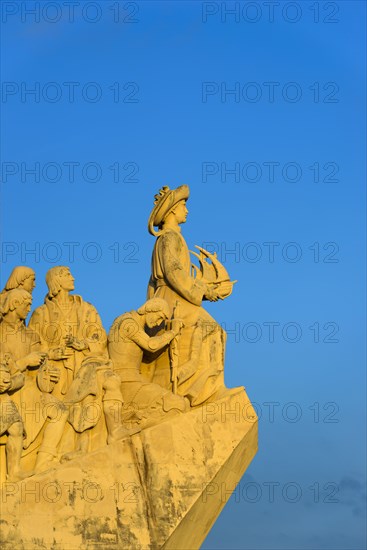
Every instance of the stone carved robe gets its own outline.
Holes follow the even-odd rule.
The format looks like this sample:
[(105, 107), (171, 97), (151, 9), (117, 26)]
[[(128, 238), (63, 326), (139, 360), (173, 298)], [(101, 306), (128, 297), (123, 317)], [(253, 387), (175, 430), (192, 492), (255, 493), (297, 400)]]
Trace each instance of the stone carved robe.
[(140, 416), (140, 424), (143, 428), (152, 423), (158, 422), (172, 415), (185, 411), (188, 405), (188, 401), (166, 390), (160, 385), (149, 382), (140, 374), (140, 367), (144, 352), (153, 352), (166, 346), (173, 336), (168, 330), (159, 335), (150, 338), (140, 326), (139, 316), (135, 311), (126, 313), (115, 319), (108, 336), (108, 345), (109, 353), (114, 366), (114, 370), (121, 378), (121, 390), (125, 404)]
[(24, 376), (24, 384), (18, 384), (15, 392), (12, 395), (12, 399), (16, 405), (20, 415), (23, 420), (26, 436), (23, 445), (25, 450), (34, 442), (41, 431), (47, 419), (47, 411), (48, 407), (57, 407), (61, 406), (61, 402), (51, 393), (43, 373), (45, 367), (32, 367), (25, 370), (22, 375), (16, 367), (16, 362), (29, 354), (33, 352), (41, 351), (41, 341), (39, 335), (34, 331), (21, 323), (16, 326), (3, 322), (0, 325), (0, 352), (2, 355), (9, 354), (12, 360), (12, 376), (20, 378)]
[(65, 395), (77, 373), (83, 360), (89, 355), (99, 355), (107, 357), (107, 337), (96, 309), (90, 304), (77, 295), (71, 295), (73, 305), (67, 310), (63, 311), (56, 301), (48, 298), (45, 299), (45, 304), (37, 308), (33, 313), (28, 326), (40, 334), (42, 344), (46, 351), (65, 346), (65, 336), (70, 334), (80, 340), (87, 341), (89, 348), (81, 351), (73, 350), (73, 354), (66, 360), (50, 361), (61, 368), (61, 375), (60, 380), (55, 389), (55, 395), (61, 397)]
[(24, 384), (25, 380), (24, 373), (17, 372), (10, 377), (11, 385), (8, 390), (0, 393), (0, 436), (2, 436), (10, 427), (13, 423), (18, 422), (22, 422), (22, 419), (20, 415), (17, 407), (13, 400), (9, 395), (9, 393), (13, 393), (15, 390), (19, 390)]
[[(191, 405), (200, 405), (224, 386), (224, 357), (226, 333), (201, 305), (206, 289), (206, 285), (193, 277), (189, 250), (181, 232), (170, 228), (162, 232), (157, 238), (152, 257), (152, 273), (148, 288), (148, 298), (157, 297), (167, 300), (172, 314), (178, 301), (178, 317), (182, 319), (185, 325), (178, 340), (179, 363), (178, 374), (186, 369), (192, 358), (194, 334), (199, 321), (202, 327), (202, 336), (201, 349), (197, 364), (193, 366), (193, 375), (189, 377), (185, 376), (185, 380), (178, 384), (178, 394), (190, 397)], [(153, 381), (171, 389), (169, 355), (167, 351), (156, 360), (154, 373), (150, 376)], [(151, 370), (150, 366), (142, 366), (142, 373), (148, 376)]]

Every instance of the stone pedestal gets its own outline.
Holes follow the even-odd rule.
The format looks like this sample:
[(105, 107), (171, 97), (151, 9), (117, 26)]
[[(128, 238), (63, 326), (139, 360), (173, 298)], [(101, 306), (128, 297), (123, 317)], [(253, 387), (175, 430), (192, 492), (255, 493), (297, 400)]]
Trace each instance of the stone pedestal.
[(245, 392), (240, 392), (214, 403), (210, 403), (145, 430), (118, 443), (106, 447), (19, 483), (3, 483), (1, 497), (1, 540), (3, 549), (97, 550), (127, 549), (138, 550), (199, 548), (229, 497), (257, 451), (257, 417)]

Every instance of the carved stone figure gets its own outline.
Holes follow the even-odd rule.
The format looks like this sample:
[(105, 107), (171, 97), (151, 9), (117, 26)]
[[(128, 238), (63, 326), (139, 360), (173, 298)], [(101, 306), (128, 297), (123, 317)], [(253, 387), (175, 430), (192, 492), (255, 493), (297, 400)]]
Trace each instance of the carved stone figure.
[(25, 266), (16, 266), (12, 271), (7, 281), (3, 290), (0, 295), (0, 303), (4, 299), (7, 292), (17, 288), (21, 288), (31, 293), (35, 287), (35, 278), (36, 278), (34, 270), (32, 268)]
[(57, 447), (60, 441), (67, 420), (68, 412), (67, 407), (51, 393), (59, 380), (60, 372), (58, 368), (51, 365), (47, 362), (47, 355), (41, 348), (41, 344), (39, 336), (36, 332), (25, 326), (25, 321), (31, 307), (32, 297), (25, 289), (15, 289), (7, 292), (2, 307), (2, 317), (0, 325), (0, 353), (10, 355), (16, 370), (24, 373), (24, 385), (14, 393), (13, 398), (24, 423), (26, 436), (23, 442), (24, 454), (37, 455), (35, 466), (35, 471), (41, 471), (58, 462), (57, 457)]
[(178, 335), (182, 327), (182, 322), (178, 319), (174, 320), (172, 328), (152, 337), (146, 332), (160, 326), (169, 318), (169, 311), (167, 303), (161, 299), (155, 298), (148, 301), (136, 311), (128, 312), (115, 319), (108, 336), (108, 350), (114, 365), (114, 369), (119, 375), (122, 382), (121, 387), (125, 404), (137, 413), (138, 424), (145, 427), (158, 421), (187, 410), (189, 404), (184, 398), (169, 391), (156, 384), (147, 381), (140, 375), (140, 368), (144, 352), (153, 353), (168, 347), (169, 343)]
[[(102, 435), (97, 442), (101, 446), (106, 443), (111, 444), (126, 436), (128, 432), (121, 424), (121, 414), (123, 403), (121, 391), (121, 378), (113, 372), (111, 362), (100, 356), (88, 356), (83, 361), (64, 399), (69, 409), (69, 422), (78, 435), (76, 450), (63, 456), (63, 460), (69, 460), (90, 450), (90, 437), (99, 435), (90, 431), (97, 426)], [(105, 420), (107, 431), (107, 440), (103, 428)]]
[(81, 365), (82, 361), (89, 355), (101, 355), (107, 357), (107, 338), (97, 311), (91, 304), (83, 300), (81, 296), (69, 294), (74, 288), (74, 279), (68, 267), (64, 266), (55, 266), (46, 273), (46, 281), (48, 288), (48, 294), (45, 298), (45, 303), (34, 311), (29, 322), (29, 327), (39, 333), (43, 347), (47, 350), (50, 362), (60, 366), (61, 372), (60, 381), (54, 394), (61, 398), (66, 394)]
[[(28, 325), (39, 332), (43, 346), (47, 351), (50, 363), (60, 366), (61, 372), (60, 382), (55, 389), (55, 394), (70, 407), (69, 423), (77, 435), (76, 440), (67, 428), (62, 441), (63, 459), (69, 459), (80, 454), (120, 439), (125, 435), (119, 414), (122, 407), (122, 399), (119, 379), (109, 367), (107, 348), (107, 337), (97, 310), (80, 296), (69, 293), (74, 289), (74, 278), (67, 266), (57, 266), (50, 269), (45, 276), (48, 290), (44, 305), (36, 308)], [(114, 409), (110, 411), (112, 400), (115, 404)]]
[[(5, 542), (4, 550), (16, 548), (104, 548), (164, 549), (199, 548), (227, 500), (257, 451), (257, 416), (243, 388), (226, 389), (224, 382), (225, 332), (201, 305), (204, 300), (216, 301), (230, 296), (234, 283), (216, 256), (199, 247), (193, 254), (199, 262), (198, 267), (191, 263), (190, 253), (179, 226), (186, 221), (189, 187), (184, 185), (172, 190), (164, 186), (155, 198), (155, 204), (149, 220), (149, 232), (156, 237), (147, 300), (141, 307), (115, 318), (107, 337), (96, 309), (74, 293), (74, 279), (67, 266), (52, 267), (46, 274), (48, 293), (42, 306), (36, 308), (27, 327), (25, 321), (30, 310), (35, 277), (32, 269), (20, 266), (14, 269), (0, 298), (0, 360), (0, 394), (0, 471), (1, 507), (0, 539)], [(106, 303), (116, 296), (116, 288), (104, 288)]]
[[(152, 271), (148, 289), (148, 297), (157, 297), (165, 299), (169, 306), (169, 313), (172, 317), (175, 306), (179, 306), (179, 314), (185, 324), (178, 342), (179, 365), (177, 371), (180, 380), (180, 365), (184, 370), (177, 390), (179, 394), (189, 397), (192, 406), (200, 405), (209, 399), (214, 400), (226, 394), (227, 390), (224, 383), (224, 361), (226, 333), (201, 305), (203, 300), (217, 301), (226, 297), (231, 293), (233, 283), (226, 274), (225, 281), (220, 277), (208, 278), (192, 266), (189, 250), (181, 232), (180, 225), (186, 221), (188, 212), (186, 202), (189, 196), (189, 189), (187, 185), (183, 185), (174, 190), (164, 186), (155, 197), (155, 205), (149, 218), (148, 227), (150, 233), (157, 237), (152, 257)], [(157, 359), (153, 380), (167, 388), (172, 388), (169, 353), (167, 352)], [(189, 377), (187, 365), (195, 348), (193, 339), (195, 330), (199, 325), (202, 329), (202, 345), (196, 367)], [(201, 248), (200, 260), (203, 267), (208, 253)], [(223, 267), (214, 259), (217, 265), (226, 273)], [(242, 391), (243, 388), (236, 388), (232, 391)], [(157, 232), (153, 227), (159, 227)]]
[(25, 379), (23, 374), (19, 372), (12, 375), (9, 364), (10, 356), (0, 357), (0, 436), (7, 434), (6, 445), (7, 481), (18, 481), (31, 475), (31, 472), (22, 472), (20, 465), (20, 461), (23, 448), (23, 443), (24, 429), (23, 422), (16, 405), (9, 395), (16, 390), (21, 388), (24, 384)]

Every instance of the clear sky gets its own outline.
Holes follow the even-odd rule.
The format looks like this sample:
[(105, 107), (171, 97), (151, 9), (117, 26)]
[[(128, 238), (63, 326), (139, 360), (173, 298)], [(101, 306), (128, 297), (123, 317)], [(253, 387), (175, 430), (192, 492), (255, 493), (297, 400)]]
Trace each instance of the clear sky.
[(365, 276), (365, 2), (199, 2), (111, 2), (2, 2), (2, 138), (1, 284), (15, 265), (30, 265), (38, 273), (33, 306), (41, 305), (46, 291), (45, 272), (54, 265), (69, 265), (76, 279), (76, 291), (97, 307), (107, 331), (116, 316), (143, 303), (150, 272), (150, 258), (154, 241), (145, 228), (155, 193), (164, 185), (190, 184), (189, 218), (182, 230), (191, 249), (196, 243), (215, 250), (237, 284), (228, 300), (207, 306), (213, 316), (228, 329), (226, 379), (228, 386), (244, 384), (259, 413), (259, 452), (204, 543), (203, 549), (286, 550), (361, 550), (365, 548)]

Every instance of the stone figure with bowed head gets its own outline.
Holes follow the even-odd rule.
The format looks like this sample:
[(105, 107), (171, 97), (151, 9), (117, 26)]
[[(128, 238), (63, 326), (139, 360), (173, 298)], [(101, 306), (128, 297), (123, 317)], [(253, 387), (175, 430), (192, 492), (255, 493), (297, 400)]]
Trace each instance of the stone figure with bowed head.
[[(179, 306), (179, 315), (185, 324), (178, 341), (178, 381), (177, 392), (181, 395), (189, 397), (192, 406), (202, 405), (205, 401), (219, 399), (231, 392), (243, 391), (242, 387), (229, 390), (224, 385), (224, 362), (226, 333), (201, 305), (203, 300), (215, 301), (226, 298), (232, 291), (233, 281), (230, 281), (228, 274), (216, 257), (199, 247), (200, 255), (195, 253), (200, 262), (200, 269), (191, 263), (190, 252), (181, 231), (180, 225), (186, 222), (188, 212), (186, 204), (189, 197), (189, 186), (183, 185), (173, 190), (164, 186), (155, 197), (155, 203), (148, 222), (149, 232), (157, 238), (152, 257), (152, 271), (148, 287), (148, 298), (157, 297), (164, 299), (168, 304), (170, 318), (175, 307)], [(172, 381), (169, 377), (170, 354), (165, 352), (156, 360), (153, 380), (167, 388), (172, 388)], [(202, 332), (200, 354), (195, 366), (192, 361), (193, 344), (197, 351), (198, 331)], [(180, 377), (180, 365), (184, 365), (184, 372)]]
[[(169, 317), (169, 309), (167, 304), (163, 299), (155, 298), (148, 301), (137, 310), (128, 312), (115, 319), (108, 336), (108, 346), (109, 354), (114, 366), (114, 370), (121, 378), (121, 389), (125, 406), (136, 412), (137, 424), (142, 428), (166, 419), (172, 416), (186, 411), (189, 407), (189, 403), (184, 397), (177, 395), (157, 384), (148, 381), (139, 373), (144, 353), (155, 353), (167, 348), (173, 339), (177, 337), (182, 327), (182, 322), (178, 319), (174, 320), (170, 330), (163, 330), (164, 324)], [(152, 335), (147, 333), (159, 328), (163, 329), (158, 335)]]
[(13, 399), (23, 419), (26, 437), (23, 442), (23, 454), (22, 459), (27, 456), (26, 462), (34, 465), (36, 471), (42, 471), (57, 463), (58, 447), (67, 420), (68, 410), (66, 406), (51, 393), (59, 381), (60, 373), (58, 368), (48, 364), (46, 354), (42, 349), (39, 335), (33, 330), (25, 326), (25, 321), (30, 310), (33, 297), (24, 289), (14, 289), (7, 292), (2, 307), (2, 315), (0, 325), (0, 353), (9, 355), (12, 359), (14, 374), (24, 373), (24, 385), (13, 393)]
[(70, 460), (106, 444), (111, 444), (122, 439), (128, 435), (128, 430), (121, 425), (121, 416), (123, 401), (121, 390), (121, 379), (112, 369), (112, 362), (105, 357), (89, 355), (83, 361), (64, 399), (64, 403), (69, 407), (69, 422), (77, 434), (75, 450), (63, 455), (62, 461)]
[(10, 355), (0, 356), (0, 436), (6, 436), (5, 446), (7, 473), (6, 479), (9, 481), (19, 481), (31, 475), (32, 472), (21, 471), (20, 462), (23, 449), (24, 427), (23, 422), (16, 405), (11, 397), (12, 393), (21, 388), (24, 384), (25, 378), (23, 373), (19, 372), (12, 374), (10, 366)]
[(55, 266), (46, 273), (46, 282), (49, 290), (43, 305), (37, 308), (33, 313), (28, 326), (39, 333), (42, 344), (47, 351), (50, 362), (60, 366), (61, 372), (61, 377), (54, 394), (60, 397), (65, 396), (83, 361), (89, 355), (103, 355), (107, 357), (107, 338), (100, 318), (95, 308), (89, 303), (83, 300), (81, 296), (70, 294), (74, 289), (74, 279), (68, 266)]

